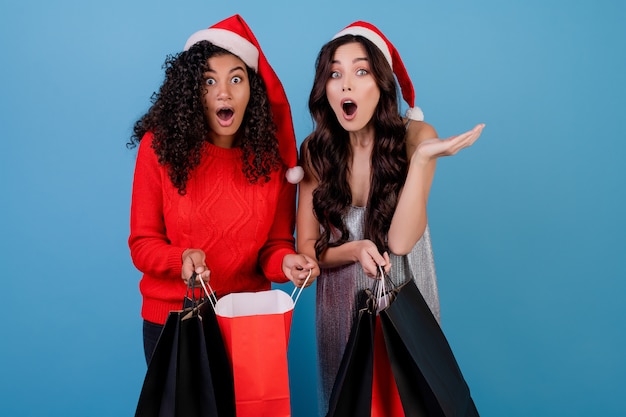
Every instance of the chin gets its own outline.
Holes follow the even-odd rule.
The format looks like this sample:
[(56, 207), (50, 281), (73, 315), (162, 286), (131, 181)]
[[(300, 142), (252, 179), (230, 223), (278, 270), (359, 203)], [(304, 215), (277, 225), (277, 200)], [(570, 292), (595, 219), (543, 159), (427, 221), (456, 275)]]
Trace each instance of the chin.
[(368, 125), (366, 124), (362, 124), (355, 121), (345, 122), (347, 121), (343, 121), (339, 123), (345, 131), (350, 132), (357, 132), (362, 130)]

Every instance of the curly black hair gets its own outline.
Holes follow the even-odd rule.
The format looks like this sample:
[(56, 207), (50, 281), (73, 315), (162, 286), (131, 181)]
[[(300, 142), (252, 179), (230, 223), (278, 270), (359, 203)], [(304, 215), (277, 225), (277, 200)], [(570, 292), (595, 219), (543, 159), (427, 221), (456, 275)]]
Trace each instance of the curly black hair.
[[(387, 235), (396, 206), (400, 191), (406, 179), (408, 164), (405, 147), (405, 127), (399, 113), (397, 86), (392, 69), (380, 50), (367, 39), (361, 36), (346, 35), (331, 41), (322, 47), (316, 61), (316, 71), (312, 90), (309, 99), (309, 108), (316, 128), (302, 145), (301, 154), (306, 160), (301, 162), (311, 168), (319, 183), (313, 194), (314, 213), (324, 230), (314, 246), (318, 257), (329, 247), (338, 246), (348, 241), (349, 234), (342, 218), (353, 201), (348, 179), (351, 154), (348, 132), (343, 129), (329, 104), (326, 94), (326, 84), (331, 75), (331, 63), (336, 49), (348, 43), (357, 42), (362, 45), (370, 61), (371, 72), (380, 90), (380, 98), (373, 116), (373, 124), (375, 128), (375, 141), (371, 159), (371, 183), (364, 228), (365, 238), (372, 240), (381, 252), (388, 250)], [(330, 238), (337, 233), (335, 240)]]
[[(135, 123), (132, 136), (126, 146), (131, 149), (137, 146), (147, 131), (154, 133), (153, 146), (160, 164), (167, 166), (170, 179), (181, 195), (186, 194), (186, 185), (195, 167), (200, 164), (202, 157), (201, 149), (208, 137), (210, 129), (205, 117), (204, 106), (202, 98), (205, 91), (204, 74), (208, 69), (208, 58), (231, 53), (207, 41), (201, 41), (192, 46), (189, 50), (167, 57), (163, 66), (165, 73), (165, 79), (158, 93), (153, 93), (151, 100), (152, 105), (146, 114)], [(250, 84), (250, 98), (238, 136), (239, 143), (242, 150), (243, 172), (250, 183), (264, 182), (269, 181), (271, 173), (280, 169), (282, 165), (279, 153), (275, 126), (265, 85), (261, 77), (250, 67), (246, 66)]]

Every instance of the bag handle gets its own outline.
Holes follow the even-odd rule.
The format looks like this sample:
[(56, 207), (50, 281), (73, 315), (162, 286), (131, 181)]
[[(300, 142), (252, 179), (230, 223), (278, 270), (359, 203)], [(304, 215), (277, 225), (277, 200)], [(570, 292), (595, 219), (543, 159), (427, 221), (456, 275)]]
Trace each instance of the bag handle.
[(378, 267), (380, 278), (376, 279), (372, 288), (370, 291), (370, 297), (372, 300), (371, 311), (377, 315), (383, 310), (388, 307), (395, 297), (394, 292), (395, 288), (396, 288), (393, 282), (385, 272), (382, 266), (378, 264)]
[(378, 265), (380, 276), (379, 284), (377, 286), (377, 300), (380, 300), (381, 298), (385, 293), (385, 276), (383, 268), (381, 265)]
[[(214, 310), (217, 303), (217, 299), (213, 290), (209, 284), (204, 282), (205, 281), (201, 279), (199, 280), (204, 292), (206, 295)], [(309, 269), (309, 272), (301, 288), (295, 287), (291, 295), (292, 300), (295, 293), (299, 289), (298, 293), (294, 301), (294, 308), (302, 292), (309, 280), (313, 271)], [(193, 288), (193, 282), (195, 282), (197, 275), (194, 271), (189, 280), (189, 284), (188, 288)], [(194, 302), (195, 300), (195, 291), (194, 293)]]
[(299, 288), (296, 286), (292, 292), (291, 297), (293, 300), (294, 295), (298, 289), (299, 289), (298, 293), (294, 301), (294, 308), (301, 294), (303, 289), (305, 288), (307, 283), (310, 278), (312, 273), (312, 269), (310, 269), (308, 275), (305, 280), (302, 286)]
[[(217, 303), (217, 299), (215, 293), (209, 284), (203, 281), (205, 280), (199, 279), (201, 285), (204, 293), (214, 309), (215, 309), (215, 304)], [(190, 287), (194, 295), (194, 302), (195, 300), (195, 292), (193, 291), (194, 283), (197, 277), (197, 273), (194, 271), (188, 281), (188, 291)]]

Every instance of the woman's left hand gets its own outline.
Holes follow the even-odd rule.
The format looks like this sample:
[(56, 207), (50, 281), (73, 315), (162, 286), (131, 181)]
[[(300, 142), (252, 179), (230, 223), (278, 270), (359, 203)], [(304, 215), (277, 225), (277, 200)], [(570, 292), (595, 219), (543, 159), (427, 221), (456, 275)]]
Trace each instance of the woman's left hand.
[(283, 257), (282, 268), (284, 273), (287, 278), (293, 282), (295, 286), (302, 287), (306, 283), (306, 287), (310, 286), (320, 274), (320, 270), (316, 261), (308, 256), (303, 254), (290, 254)]
[(472, 129), (464, 133), (444, 139), (435, 138), (422, 141), (418, 146), (412, 157), (414, 161), (416, 158), (425, 162), (444, 156), (450, 156), (454, 155), (463, 149), (472, 145), (479, 137), (485, 125), (483, 124), (479, 124)]

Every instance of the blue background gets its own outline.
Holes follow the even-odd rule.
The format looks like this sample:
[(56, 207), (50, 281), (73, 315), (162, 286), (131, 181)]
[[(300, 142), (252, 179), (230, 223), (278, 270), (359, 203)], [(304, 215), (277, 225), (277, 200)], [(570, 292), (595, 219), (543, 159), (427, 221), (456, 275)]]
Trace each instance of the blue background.
[[(343, 1), (316, 0), (312, 2), (239, 0), (231, 2), (145, 0), (94, 2), (63, 0), (2, 0), (0, 8), (0, 172), (1, 218), (0, 414), (4, 416), (132, 416), (145, 371), (141, 342), (139, 274), (130, 261), (127, 244), (130, 195), (135, 153), (124, 148), (134, 121), (148, 109), (150, 94), (160, 86), (165, 55), (179, 51), (190, 34), (237, 12), (246, 19), (283, 82), (291, 103), (299, 142), (313, 127), (305, 105), (312, 82), (314, 60), (322, 44), (347, 24), (360, 19), (374, 22), (397, 46), (415, 85), (418, 103), (442, 138), (462, 132), (481, 122), (488, 124), (479, 142), (458, 156), (439, 161), (428, 208), (440, 286), (443, 327), (483, 416), (626, 416), (625, 254), (626, 248), (625, 154), (626, 74), (626, 2), (605, 0)], [(293, 411), (295, 417), (314, 416), (317, 408), (315, 395), (314, 290), (306, 291), (295, 311), (290, 347)]]

